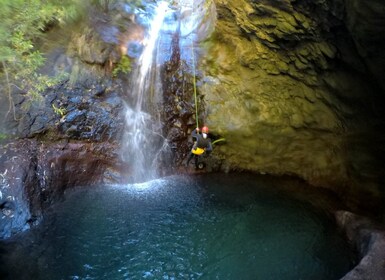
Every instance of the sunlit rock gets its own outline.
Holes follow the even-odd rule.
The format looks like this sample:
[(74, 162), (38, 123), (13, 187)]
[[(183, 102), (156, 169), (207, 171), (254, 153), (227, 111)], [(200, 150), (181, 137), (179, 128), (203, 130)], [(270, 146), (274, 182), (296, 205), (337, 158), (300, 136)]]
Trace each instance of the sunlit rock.
[[(217, 12), (214, 22), (215, 29), (205, 43), (207, 52), (200, 62), (204, 81), (215, 79), (215, 83), (203, 82), (199, 89), (205, 100), (205, 122), (212, 128), (212, 132), (226, 139), (226, 144), (216, 148), (217, 157), (225, 159), (227, 168), (251, 170), (264, 173), (297, 175), (316, 185), (338, 188), (342, 185), (352, 185), (361, 171), (351, 166), (364, 165), (362, 156), (353, 157), (349, 154), (358, 147), (352, 146), (351, 135), (356, 134), (362, 137), (374, 127), (365, 126), (365, 119), (373, 119), (372, 123), (381, 122), (381, 116), (364, 104), (379, 99), (379, 89), (371, 80), (372, 73), (360, 64), (360, 53), (356, 52), (357, 35), (353, 30), (352, 19), (358, 6), (377, 7), (375, 2), (366, 4), (356, 1), (348, 5), (346, 20), (343, 14), (343, 4), (338, 1), (331, 3), (324, 1), (262, 1), (258, 2), (214, 0)], [(359, 149), (369, 158), (375, 158), (375, 154), (367, 149)], [(370, 190), (374, 196), (379, 196), (379, 185)], [(357, 122), (353, 114), (364, 116)], [(377, 13), (371, 12), (375, 19), (382, 18)], [(377, 165), (371, 165), (372, 170), (382, 168)], [(377, 30), (373, 25), (368, 24), (367, 28)], [(374, 176), (369, 175), (366, 181), (371, 181)], [(381, 35), (373, 37), (378, 42)]]

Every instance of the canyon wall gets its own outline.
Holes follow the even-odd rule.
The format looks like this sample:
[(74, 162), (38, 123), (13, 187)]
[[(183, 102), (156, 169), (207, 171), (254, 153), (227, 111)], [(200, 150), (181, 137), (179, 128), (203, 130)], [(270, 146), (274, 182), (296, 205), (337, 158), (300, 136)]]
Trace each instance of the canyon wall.
[(226, 139), (226, 145), (219, 146), (216, 150), (219, 158), (224, 160), (223, 168), (231, 170), (251, 170), (262, 173), (297, 175), (314, 185), (330, 187), (341, 193), (362, 192), (369, 197), (381, 195), (384, 170), (381, 160), (384, 155), (384, 116), (381, 109), (384, 104), (384, 89), (383, 84), (385, 56), (381, 50), (384, 46), (384, 15), (380, 12), (383, 5), (378, 1), (247, 1), (215, 0), (216, 19), (213, 34), (201, 42), (202, 50), (200, 85), (200, 92), (204, 97), (204, 110), (200, 113), (214, 133)]

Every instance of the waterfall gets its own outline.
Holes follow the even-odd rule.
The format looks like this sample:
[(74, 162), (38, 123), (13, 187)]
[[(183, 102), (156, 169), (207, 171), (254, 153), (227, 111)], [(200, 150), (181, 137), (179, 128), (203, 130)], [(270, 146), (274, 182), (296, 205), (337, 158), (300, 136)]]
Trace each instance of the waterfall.
[[(161, 117), (164, 113), (162, 83), (160, 76), (160, 68), (172, 60), (172, 56), (178, 60), (186, 62), (193, 69), (195, 63), (192, 54), (194, 50), (193, 45), (197, 40), (196, 33), (198, 29), (202, 32), (201, 20), (205, 18), (205, 0), (178, 0), (169, 4), (163, 0), (157, 5), (153, 13), (153, 17), (148, 24), (148, 34), (145, 39), (144, 46), (132, 76), (132, 80), (128, 94), (130, 100), (126, 105), (126, 128), (123, 140), (123, 160), (129, 164), (129, 174), (132, 179), (133, 183), (141, 183), (157, 178), (157, 163), (166, 161), (170, 148), (167, 141), (163, 135)], [(176, 36), (178, 46), (176, 56), (174, 45)], [(192, 70), (190, 74), (196, 74)]]
[(162, 126), (160, 116), (159, 108), (156, 108), (162, 94), (162, 87), (159, 80), (159, 74), (156, 56), (157, 52), (157, 41), (165, 18), (169, 9), (167, 2), (160, 2), (156, 8), (148, 30), (148, 34), (143, 43), (144, 48), (137, 62), (137, 66), (132, 74), (132, 80), (129, 94), (131, 97), (129, 104), (126, 104), (126, 130), (123, 137), (124, 159), (131, 164), (130, 173), (134, 182), (142, 182), (153, 179), (157, 176), (156, 171), (156, 162), (163, 149), (167, 146), (167, 142), (162, 135)]

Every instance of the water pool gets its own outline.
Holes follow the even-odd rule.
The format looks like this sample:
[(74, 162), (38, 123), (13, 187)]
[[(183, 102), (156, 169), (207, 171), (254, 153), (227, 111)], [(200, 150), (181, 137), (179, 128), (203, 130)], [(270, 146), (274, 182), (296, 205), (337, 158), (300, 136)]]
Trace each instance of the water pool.
[(5, 279), (209, 279), (313, 279), (340, 279), (353, 265), (354, 259), (348, 245), (337, 231), (334, 222), (324, 209), (314, 207), (312, 203), (295, 193), (277, 191), (285, 181), (270, 181), (251, 175), (212, 174), (197, 176), (173, 176), (141, 184), (106, 186), (78, 189), (68, 192), (63, 201), (51, 208), (40, 226), (20, 236), (4, 247), (2, 254), (3, 274)]

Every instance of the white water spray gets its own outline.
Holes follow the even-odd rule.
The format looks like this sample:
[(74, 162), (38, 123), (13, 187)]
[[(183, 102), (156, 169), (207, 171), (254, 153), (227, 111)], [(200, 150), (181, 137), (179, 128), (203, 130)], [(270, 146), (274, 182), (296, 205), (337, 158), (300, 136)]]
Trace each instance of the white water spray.
[(130, 163), (131, 167), (130, 173), (134, 182), (141, 182), (156, 178), (156, 158), (167, 144), (162, 135), (162, 127), (159, 116), (153, 112), (151, 113), (151, 103), (161, 95), (161, 86), (157, 84), (157, 75), (153, 68), (157, 66), (154, 58), (154, 54), (156, 50), (156, 43), (164, 20), (168, 10), (168, 4), (162, 1), (156, 8), (154, 17), (149, 28), (148, 35), (144, 42), (144, 49), (138, 61), (138, 66), (132, 76), (131, 92), (128, 94), (133, 97), (131, 103), (127, 104), (126, 117), (126, 124), (127, 128), (124, 137), (125, 159)]

